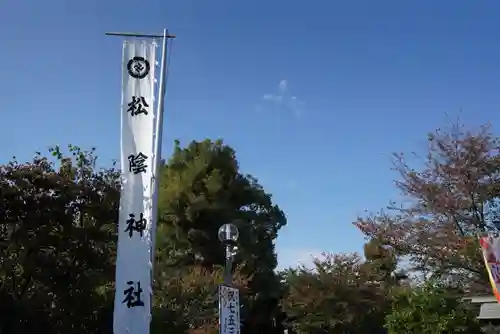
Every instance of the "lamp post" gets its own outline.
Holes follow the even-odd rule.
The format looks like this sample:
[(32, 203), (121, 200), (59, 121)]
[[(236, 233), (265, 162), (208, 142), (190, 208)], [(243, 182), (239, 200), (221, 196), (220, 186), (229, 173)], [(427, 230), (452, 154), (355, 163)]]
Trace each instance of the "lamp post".
[(239, 292), (237, 288), (232, 286), (232, 272), (233, 260), (237, 250), (236, 242), (237, 242), (239, 235), (237, 227), (232, 224), (223, 224), (218, 231), (218, 236), (225, 248), (225, 261), (224, 284), (219, 285), (219, 291), (218, 295), (219, 305), (219, 334), (228, 334), (232, 333), (236, 334), (240, 334), (240, 313)]
[(220, 227), (218, 231), (218, 235), (219, 239), (225, 247), (225, 261), (224, 284), (230, 287), (232, 284), (232, 271), (233, 259), (236, 253), (237, 249), (236, 243), (239, 236), (239, 232), (236, 226), (232, 224), (225, 224)]

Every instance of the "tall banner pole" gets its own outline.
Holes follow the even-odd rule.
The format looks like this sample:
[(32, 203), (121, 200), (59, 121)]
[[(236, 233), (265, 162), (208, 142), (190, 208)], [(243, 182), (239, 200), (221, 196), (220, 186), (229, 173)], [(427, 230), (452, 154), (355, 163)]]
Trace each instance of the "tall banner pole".
[[(175, 37), (168, 35), (165, 29), (163, 36), (123, 33), (107, 33), (107, 35), (127, 36), (123, 44), (121, 121), (121, 159), (122, 179), (119, 214), (113, 330), (114, 334), (149, 334), (151, 318), (153, 265), (158, 203), (158, 185), (159, 165), (161, 161), (161, 145), (163, 102), (165, 86), (166, 54), (166, 40)], [(156, 94), (158, 101), (156, 101), (155, 92), (156, 52), (157, 46), (155, 38), (163, 38), (161, 66), (159, 89)]]
[[(156, 232), (158, 212), (159, 187), (161, 172), (161, 153), (162, 149), (163, 127), (164, 103), (166, 88), (166, 78), (168, 69), (167, 66), (167, 45), (169, 36), (167, 28), (165, 29), (163, 35), (160, 71), (160, 77), (158, 93), (158, 100), (156, 116), (154, 151), (154, 158), (155, 170), (152, 181), (153, 197), (153, 224), (152, 229)], [(155, 234), (154, 233), (152, 241), (152, 250), (151, 254), (152, 270), (154, 267), (156, 238), (154, 238)]]

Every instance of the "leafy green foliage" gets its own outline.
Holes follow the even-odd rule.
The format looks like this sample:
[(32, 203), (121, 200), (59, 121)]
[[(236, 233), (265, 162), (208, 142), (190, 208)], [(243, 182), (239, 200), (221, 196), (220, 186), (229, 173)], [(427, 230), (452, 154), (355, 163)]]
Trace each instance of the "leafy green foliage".
[(384, 245), (380, 240), (372, 239), (364, 245), (364, 254), (366, 260), (364, 264), (365, 268), (371, 275), (371, 281), (375, 281), (387, 285), (397, 285), (407, 278), (407, 275), (402, 271), (398, 269), (398, 260), (396, 251), (393, 249)]
[[(1, 314), (0, 333), (36, 332), (43, 329), (48, 333), (79, 332), (106, 333), (111, 331), (116, 232), (119, 198), (119, 171), (112, 168), (100, 170), (96, 168), (97, 159), (93, 150), (87, 152), (70, 145), (68, 156), (57, 147), (50, 150), (51, 159), (38, 154), (31, 162), (23, 164), (14, 161), (0, 167), (1, 204), (0, 277), (0, 303), (8, 306)], [(271, 202), (271, 198), (252, 176), (240, 174), (234, 151), (220, 142), (193, 142), (184, 150), (177, 144), (173, 157), (162, 167), (160, 217), (158, 224), (153, 329), (161, 332), (167, 329), (180, 332), (215, 331), (217, 318), (216, 296), (218, 284), (222, 283), (223, 248), (217, 237), (217, 230), (222, 223), (236, 221), (241, 233), (240, 246), (234, 269), (235, 283), (239, 285), (245, 308), (246, 327), (253, 332), (269, 330), (273, 328), (279, 301), (277, 290), (279, 282), (274, 270), (276, 266), (276, 256), (273, 243), (278, 231), (286, 222), (283, 212)], [(264, 305), (268, 308), (265, 313), (258, 309)]]
[[(154, 304), (154, 311), (152, 329), (152, 333), (164, 333), (167, 328), (171, 332), (183, 333), (187, 332), (191, 333), (195, 333), (199, 331), (204, 331), (208, 333), (218, 333), (218, 325), (217, 321), (218, 317), (217, 299), (218, 285), (222, 282), (223, 269), (208, 270), (199, 266), (190, 266), (158, 272), (157, 274)], [(242, 279), (240, 275), (235, 275), (233, 283), (239, 288), (244, 295), (246, 282)]]
[[(0, 301), (4, 306), (0, 315), (0, 333), (6, 333), (107, 333), (111, 332), (114, 271), (116, 252), (116, 227), (119, 199), (119, 172), (113, 168), (97, 170), (94, 150), (85, 151), (70, 145), (68, 156), (58, 147), (51, 149), (51, 159), (38, 154), (31, 162), (22, 164), (14, 161), (0, 167)], [(240, 287), (244, 308), (245, 330), (255, 333), (262, 332), (270, 333), (275, 326), (275, 316), (279, 311), (279, 280), (275, 273), (276, 259), (273, 241), (286, 220), (284, 215), (254, 178), (240, 173), (234, 151), (220, 142), (192, 142), (185, 150), (177, 144), (173, 156), (162, 168), (160, 211), (157, 238), (153, 331), (182, 333), (213, 332), (217, 330), (217, 311), (216, 302), (217, 286), (222, 282), (223, 248), (217, 237), (217, 230), (222, 223), (235, 221), (241, 234), (234, 270), (235, 283)]]
[(55, 163), (37, 153), (32, 162), (21, 164), (14, 160), (0, 168), (0, 302), (3, 306), (0, 315), (0, 333), (26, 333), (31, 332), (62, 333), (70, 331), (74, 333), (96, 333), (96, 327), (107, 331), (111, 307), (110, 279), (114, 273), (116, 210), (119, 201), (118, 174), (113, 168), (99, 171), (95, 170), (96, 159), (92, 151), (86, 152), (70, 145), (70, 156), (64, 156), (57, 147), (51, 150), (55, 159)]
[(285, 310), (294, 331), (299, 334), (314, 333), (383, 333), (383, 317), (386, 305), (385, 291), (379, 283), (371, 280), (373, 276), (369, 269), (357, 254), (341, 255), (331, 255), (325, 254), (324, 260), (316, 259), (313, 270), (302, 267), (285, 272), (285, 281), (289, 288), (288, 294), (285, 301)]
[(386, 324), (389, 334), (412, 333), (433, 334), (456, 333), (467, 333), (474, 334), (482, 332), (476, 320), (476, 313), (471, 310), (461, 299), (458, 295), (452, 293), (442, 286), (438, 284), (430, 282), (421, 287), (412, 289), (401, 289), (398, 293), (394, 295), (392, 305), (392, 312), (386, 316)]
[(202, 142), (193, 142), (183, 149), (177, 141), (172, 157), (164, 167), (160, 192), (160, 218), (157, 243), (159, 245), (156, 264), (157, 272), (168, 271), (171, 267), (196, 265), (211, 271), (218, 266), (224, 265), (225, 256), (223, 247), (217, 236), (217, 231), (222, 224), (232, 222), (237, 226), (240, 232), (237, 255), (235, 261), (239, 268), (238, 272), (246, 282), (245, 311), (242, 315), (245, 319), (245, 329), (252, 333), (268, 332), (272, 330), (279, 303), (279, 281), (274, 271), (277, 261), (273, 243), (280, 228), (286, 224), (285, 214), (272, 202), (271, 198), (251, 175), (241, 175), (234, 150), (220, 141), (214, 142), (207, 140)]
[[(216, 232), (222, 224), (230, 222), (238, 226), (241, 233), (233, 269), (234, 283), (240, 288), (242, 333), (263, 334), (282, 333), (285, 327), (297, 334), (360, 333), (384, 333), (384, 323), (391, 333), (479, 333), (475, 315), (454, 292), (434, 283), (412, 288), (406, 283), (407, 275), (398, 267), (401, 256), (409, 256), (413, 269), (432, 273), (435, 279), (475, 291), (475, 283), (485, 286), (486, 281), (476, 239), (470, 232), (476, 228), (484, 230), (495, 223), (498, 160), (494, 154), (496, 140), (486, 131), (477, 135), (433, 136), (426, 170), (417, 174), (400, 159), (398, 167), (404, 179), (397, 185), (414, 200), (411, 207), (359, 220), (356, 225), (370, 238), (364, 248), (364, 259), (355, 254), (326, 254), (323, 259), (315, 259), (313, 270), (302, 267), (276, 273), (277, 258), (274, 245), (279, 231), (286, 223), (285, 215), (254, 177), (241, 173), (235, 151), (221, 141), (192, 142), (184, 148), (177, 142), (172, 156), (161, 167), (159, 215), (156, 244), (152, 333), (197, 334), (217, 334), (217, 287), (223, 280), (224, 251)], [(119, 171), (114, 168), (98, 169), (94, 150), (86, 151), (70, 145), (68, 155), (57, 146), (50, 150), (50, 158), (38, 153), (31, 162), (19, 163), (15, 159), (0, 168), (0, 333), (111, 333), (116, 249), (116, 228), (119, 200)], [(459, 157), (468, 157), (461, 165)]]

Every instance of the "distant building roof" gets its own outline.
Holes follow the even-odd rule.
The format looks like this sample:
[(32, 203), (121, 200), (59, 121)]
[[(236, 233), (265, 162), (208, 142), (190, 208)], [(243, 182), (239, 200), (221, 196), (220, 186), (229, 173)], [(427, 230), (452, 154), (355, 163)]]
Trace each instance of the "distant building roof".
[(470, 301), (472, 303), (493, 303), (497, 302), (497, 301), (494, 295), (475, 295), (477, 296), (472, 296), (464, 297), (464, 300)]
[(474, 304), (481, 304), (478, 319), (484, 319), (482, 320), (493, 319), (500, 319), (500, 304), (493, 295), (484, 295), (480, 296), (475, 296), (465, 297), (464, 300), (467, 300)]
[(479, 314), (478, 319), (500, 319), (500, 304), (497, 302), (493, 303), (485, 303), (481, 305)]

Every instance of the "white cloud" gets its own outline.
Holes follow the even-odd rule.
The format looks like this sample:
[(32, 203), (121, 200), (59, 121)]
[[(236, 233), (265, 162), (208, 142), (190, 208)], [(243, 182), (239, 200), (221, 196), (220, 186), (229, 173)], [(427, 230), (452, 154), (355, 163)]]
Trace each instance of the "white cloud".
[(288, 80), (284, 79), (279, 82), (277, 92), (275, 93), (268, 93), (263, 95), (262, 99), (267, 102), (272, 103), (282, 108), (285, 108), (291, 111), (296, 117), (300, 117), (302, 115), (303, 111), (304, 102), (298, 99), (297, 96), (291, 95), (289, 93)]
[(286, 93), (287, 93), (288, 89), (287, 85), (287, 81), (284, 79), (280, 81), (279, 86), (279, 91), (282, 95)]
[(304, 102), (297, 99), (297, 97), (293, 96), (292, 95), (290, 102), (290, 107), (294, 113), (296, 117), (300, 117), (302, 115), (303, 105), (304, 107)]
[(268, 101), (272, 101), (278, 103), (280, 103), (282, 101), (283, 97), (280, 95), (265, 94), (263, 97), (264, 100)]

